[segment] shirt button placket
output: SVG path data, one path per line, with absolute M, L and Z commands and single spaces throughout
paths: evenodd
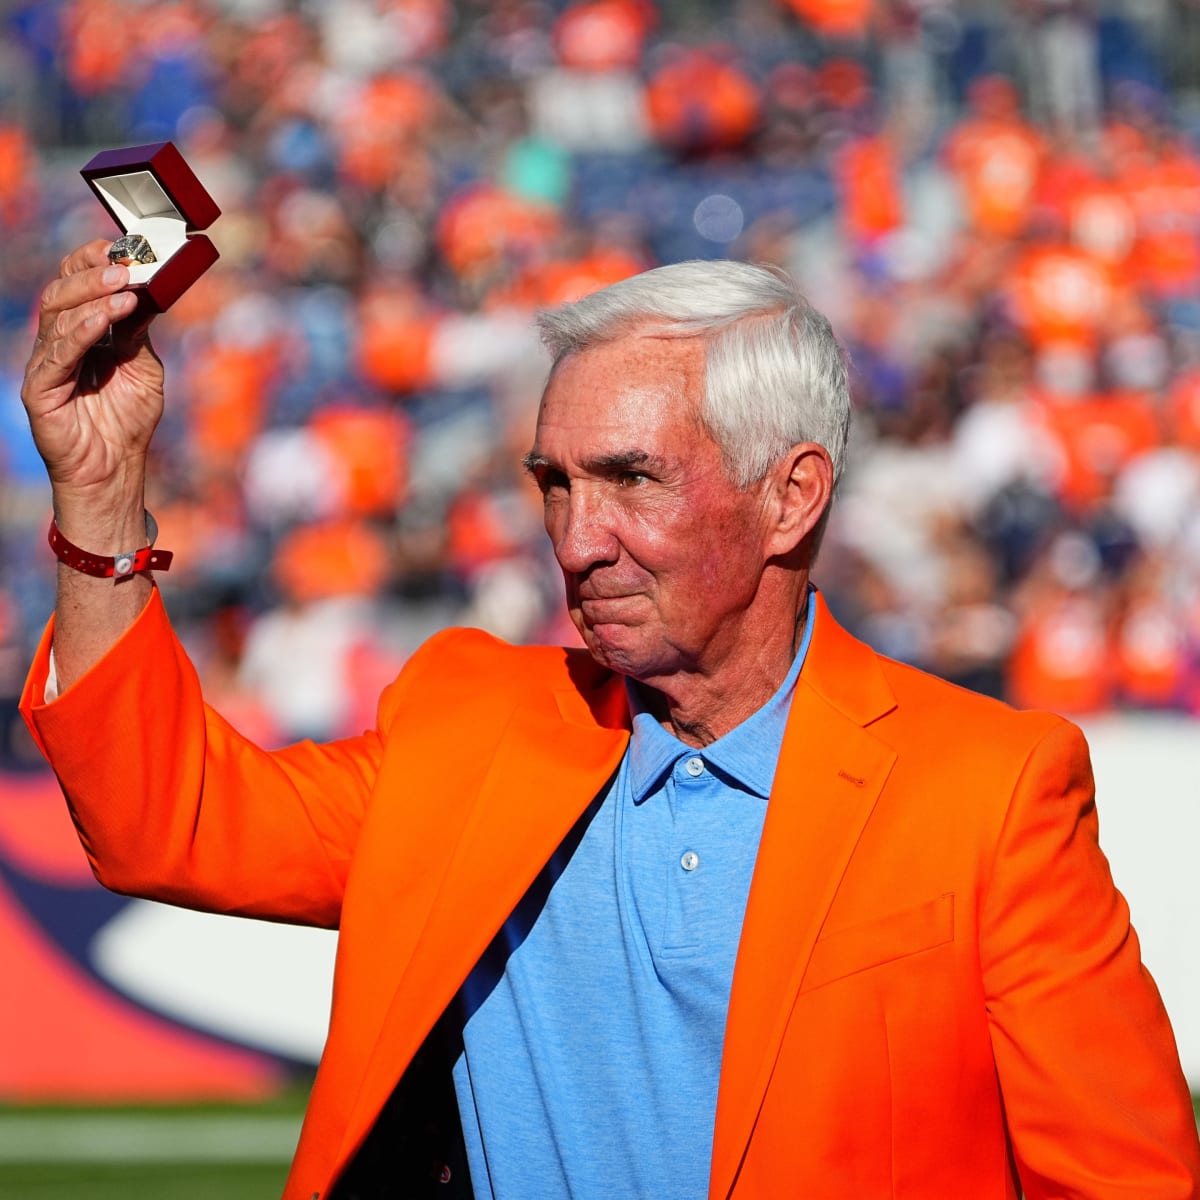
M 698 756 L 692 756 L 683 761 L 683 769 L 687 776 L 694 780 L 703 775 L 705 770 L 705 764 L 702 758 Z M 696 870 L 700 862 L 700 856 L 695 850 L 687 849 L 680 855 L 679 864 L 683 871 L 690 874 Z

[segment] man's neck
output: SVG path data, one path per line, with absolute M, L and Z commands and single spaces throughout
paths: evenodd
M 786 678 L 802 642 L 811 598 L 805 585 L 804 597 L 791 621 L 776 623 L 761 639 L 739 638 L 739 652 L 726 657 L 716 671 L 678 671 L 669 677 L 639 683 L 639 691 L 647 710 L 674 736 L 689 747 L 702 748 L 724 735 L 766 704 Z

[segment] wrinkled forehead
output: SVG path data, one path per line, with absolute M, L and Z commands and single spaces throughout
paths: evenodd
M 568 419 L 576 422 L 586 417 L 595 423 L 638 426 L 649 420 L 697 426 L 704 384 L 705 350 L 703 339 L 662 336 L 636 332 L 563 355 L 555 365 L 544 390 L 538 415 L 538 427 Z

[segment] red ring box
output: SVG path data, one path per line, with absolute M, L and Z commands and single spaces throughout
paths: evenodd
M 157 257 L 156 263 L 130 265 L 130 286 L 142 292 L 149 305 L 161 313 L 171 306 L 218 258 L 218 251 L 209 238 L 196 231 L 208 228 L 221 212 L 173 143 L 163 142 L 101 152 L 93 157 L 80 172 L 123 233 L 144 235 Z

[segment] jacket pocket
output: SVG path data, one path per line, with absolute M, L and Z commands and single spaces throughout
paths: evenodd
M 873 920 L 830 930 L 818 938 L 801 986 L 801 992 L 810 991 L 836 980 L 952 941 L 954 936 L 954 894 L 947 893 L 917 906 Z

